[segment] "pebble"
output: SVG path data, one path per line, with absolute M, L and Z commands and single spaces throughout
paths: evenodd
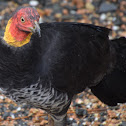
M 100 6 L 98 11 L 99 13 L 103 13 L 115 11 L 117 10 L 117 5 L 113 4 L 115 3 L 110 3 L 106 1 L 104 2 L 102 2 Z
M 100 119 L 98 121 L 102 123 L 103 122 L 106 120 L 104 117 L 100 117 Z
M 62 13 L 65 15 L 69 15 L 67 14 L 69 13 L 67 9 L 63 9 Z
M 120 17 L 117 16 L 115 21 L 114 22 L 115 25 L 121 25 L 122 23 Z
M 72 126 L 78 126 L 77 123 L 72 123 Z
M 92 113 L 88 118 L 89 123 L 90 122 L 93 122 L 95 119 L 94 115 Z
M 86 8 L 87 9 L 92 12 L 92 11 L 96 10 L 95 9 L 94 5 L 90 2 L 87 2 L 85 6 Z
M 5 121 L 7 118 L 8 117 L 10 116 L 10 112 L 7 112 L 5 110 L 3 115 L 2 115 Z
M 107 114 L 107 112 L 100 112 L 100 116 L 106 116 Z
M 1 98 L 2 100 L 6 98 L 4 96 L 0 96 L 0 100 Z
M 17 111 L 21 111 L 21 107 L 19 107 L 18 106 Z
M 82 99 L 77 99 L 76 102 L 78 104 L 83 104 L 84 103 Z
M 13 120 L 15 117 L 15 116 L 12 112 L 10 115 Z
M 16 108 L 13 104 L 9 104 L 9 109 L 12 111 L 16 109 L 17 107 Z
M 114 25 L 112 28 L 112 30 L 116 31 L 119 30 L 119 26 Z
M 71 10 L 70 13 L 70 14 L 74 14 L 73 15 L 77 13 L 75 10 Z
M 67 125 L 71 125 L 72 124 L 77 122 L 72 118 L 67 118 Z
M 100 20 L 103 21 L 107 18 L 106 14 L 104 13 L 100 15 Z
M 92 103 L 90 103 L 86 105 L 87 108 L 91 108 L 92 107 Z
M 88 114 L 87 110 L 80 108 L 78 110 L 77 108 L 75 112 L 77 116 L 86 116 Z
M 39 3 L 37 0 L 31 0 L 29 3 L 30 6 L 36 7 Z
M 4 20 L 4 16 L 0 16 L 0 22 L 3 18 Z

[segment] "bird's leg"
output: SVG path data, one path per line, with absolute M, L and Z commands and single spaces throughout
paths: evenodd
M 67 126 L 67 120 L 66 122 L 67 116 L 66 116 L 62 119 L 64 120 L 58 121 L 54 121 L 50 115 L 48 117 L 48 126 Z
M 48 126 L 54 126 L 54 121 L 50 115 L 48 115 Z

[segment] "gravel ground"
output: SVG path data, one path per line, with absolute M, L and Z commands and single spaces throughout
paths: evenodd
M 101 26 L 103 26 L 113 29 L 110 35 L 110 39 L 121 36 L 126 36 L 126 1 L 124 0 L 67 0 L 30 0 L 32 1 L 26 0 L 12 0 L 8 1 L 0 0 L 0 35 L 3 36 L 5 27 L 9 18 L 15 9 L 19 6 L 28 6 L 30 5 L 36 7 L 41 17 L 40 22 L 51 22 L 55 21 L 74 22 L 89 23 Z M 126 126 L 126 104 L 120 104 L 115 107 L 110 107 L 106 105 L 101 102 L 91 93 L 88 88 L 86 91 L 77 95 L 74 99 L 72 103 L 68 112 L 68 125 L 71 126 Z M 46 126 L 48 122 L 47 114 L 43 111 L 38 109 L 33 108 L 27 104 L 19 105 L 15 103 L 1 94 L 0 97 L 0 126 Z

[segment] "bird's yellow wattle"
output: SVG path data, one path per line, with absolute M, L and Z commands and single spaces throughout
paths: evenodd
M 30 42 L 31 37 L 32 33 L 28 33 L 28 34 L 25 38 L 20 41 L 15 38 L 11 33 L 10 31 L 10 27 L 12 23 L 12 19 L 11 18 L 8 22 L 8 23 L 5 30 L 3 39 L 4 39 L 7 44 L 15 47 L 20 47 Z M 13 30 L 13 32 L 14 32 L 14 31 Z M 19 32 L 19 34 L 20 34 L 20 33 Z M 18 35 L 17 34 L 17 36 L 18 36 Z

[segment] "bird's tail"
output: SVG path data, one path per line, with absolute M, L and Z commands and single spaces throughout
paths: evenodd
M 97 85 L 93 87 L 91 87 L 91 90 L 93 93 L 95 95 L 103 102 L 108 105 L 113 106 L 117 105 L 117 103 L 122 103 L 126 102 L 126 38 L 124 37 L 122 37 L 118 39 L 111 40 L 111 45 L 115 48 L 116 58 L 116 63 L 112 71 L 112 72 L 105 76 L 101 82 Z
M 117 39 L 111 40 L 111 41 L 112 46 L 115 48 L 116 54 L 116 66 L 115 67 L 122 71 L 126 71 L 126 38 L 124 37 L 122 37 Z

